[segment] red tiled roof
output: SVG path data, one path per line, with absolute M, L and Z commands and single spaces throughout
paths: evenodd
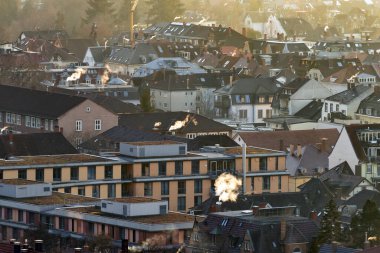
M 300 145 L 304 146 L 308 144 L 312 144 L 321 143 L 321 138 L 327 138 L 328 147 L 334 146 L 339 136 L 338 130 L 334 128 L 335 129 L 322 129 L 304 130 L 284 131 L 262 132 L 238 132 L 239 135 L 248 146 L 252 146 L 276 150 L 280 150 L 280 143 L 282 139 L 284 150 L 292 144 L 295 145 L 301 144 Z M 329 152 L 332 150 L 328 150 Z

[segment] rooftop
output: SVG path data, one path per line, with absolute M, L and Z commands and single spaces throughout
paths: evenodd
M 52 192 L 52 195 L 48 196 L 44 196 L 25 198 L 12 198 L 2 197 L 2 199 L 9 200 L 35 205 L 58 205 L 75 204 L 86 203 L 95 202 L 99 201 L 99 200 L 95 198 L 91 198 L 82 196 L 56 192 Z
M 276 153 L 281 151 L 277 151 L 268 149 L 253 147 L 247 147 L 246 150 L 247 155 L 252 154 L 261 154 Z M 224 153 L 234 155 L 241 155 L 242 153 L 242 148 L 240 147 L 231 147 L 225 149 Z
M 35 181 L 20 179 L 2 179 L 4 180 L 0 180 L 0 184 L 3 183 L 3 184 L 14 185 L 23 185 L 38 184 L 42 182 L 39 182 Z
M 158 202 L 162 200 L 160 200 L 151 198 L 139 197 L 124 197 L 126 198 L 122 198 L 108 199 L 108 200 L 116 202 L 125 203 L 143 203 L 154 202 Z
M 141 146 L 156 145 L 166 145 L 177 144 L 181 144 L 181 142 L 178 142 L 170 140 L 162 140 L 160 141 L 150 141 L 134 142 L 127 142 L 125 143 L 137 146 Z

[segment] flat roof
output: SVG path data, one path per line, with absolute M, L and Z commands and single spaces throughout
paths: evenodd
M 70 194 L 57 192 L 52 192 L 52 195 L 48 196 L 31 197 L 27 198 L 19 198 L 1 197 L 2 199 L 25 203 L 29 204 L 38 205 L 61 205 L 68 204 L 72 205 L 73 204 L 88 203 L 95 202 L 99 202 L 99 199 Z
M 246 153 L 247 155 L 252 154 L 260 154 L 277 153 L 282 151 L 278 151 L 269 149 L 253 147 L 247 147 L 246 149 Z M 224 152 L 226 154 L 241 155 L 242 153 L 242 147 L 229 147 L 231 148 L 226 148 Z
M 135 142 L 124 142 L 124 143 L 138 146 L 142 146 L 155 145 L 160 145 L 177 144 L 187 144 L 185 143 L 169 140 L 160 140 L 162 141 L 157 141 Z
M 155 202 L 159 202 L 164 200 L 152 199 L 154 198 L 137 197 L 125 197 L 123 198 L 108 199 L 106 200 L 111 201 L 123 203 L 142 203 Z
M 5 166 L 3 167 L 12 166 L 21 166 L 28 165 L 26 166 L 41 165 L 47 165 L 70 164 L 76 163 L 80 164 L 83 163 L 100 162 L 98 163 L 115 161 L 113 160 L 104 158 L 92 155 L 86 154 L 64 154 L 60 155 L 52 155 L 30 156 L 19 156 L 5 160 L 4 159 L 0 160 L 0 167 Z
M 42 182 L 34 181 L 22 179 L 2 179 L 4 180 L 0 180 L 0 183 L 11 185 L 22 185 L 39 184 L 46 184 L 48 183 Z
M 101 212 L 101 209 L 98 207 L 91 206 L 89 207 L 82 207 L 66 209 L 69 211 L 94 215 L 110 218 L 122 219 L 123 220 L 141 223 L 152 224 L 167 224 L 174 223 L 193 222 L 195 216 L 182 213 L 172 212 L 165 214 L 155 215 L 141 216 L 127 217 L 120 215 L 113 214 L 105 212 Z

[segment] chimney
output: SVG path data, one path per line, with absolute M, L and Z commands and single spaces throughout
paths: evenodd
M 297 146 L 297 156 L 300 157 L 302 156 L 302 147 L 299 143 Z
M 267 34 L 264 34 L 264 39 L 266 42 L 267 38 Z
M 323 138 L 321 139 L 322 143 L 321 148 L 321 152 L 328 152 L 328 138 Z
M 35 240 L 34 243 L 35 248 L 35 252 L 43 252 L 43 240 Z
M 230 85 L 234 84 L 233 83 L 233 75 L 230 75 Z
M 316 221 L 318 217 L 317 214 L 317 212 L 315 211 L 311 211 L 310 214 L 310 219 Z
M 283 240 L 285 239 L 286 233 L 286 220 L 282 219 L 280 222 L 280 240 L 284 241 Z
M 292 144 L 290 144 L 289 149 L 290 155 L 292 155 L 293 157 L 294 153 L 294 145 Z
M 318 150 L 318 151 L 322 152 L 322 143 L 316 143 L 316 147 Z
M 242 35 L 245 37 L 247 37 L 247 30 L 244 26 L 242 29 Z
M 254 216 L 258 214 L 259 210 L 259 206 L 252 206 L 252 211 Z
M 82 252 L 82 248 L 75 248 L 74 251 L 74 253 L 81 253 Z

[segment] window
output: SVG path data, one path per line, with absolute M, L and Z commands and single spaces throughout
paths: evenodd
M 263 96 L 259 96 L 259 103 L 265 103 L 265 97 Z
M 150 164 L 148 163 L 142 163 L 142 176 L 149 176 L 150 174 Z
M 71 167 L 70 170 L 70 180 L 78 180 L 79 178 L 79 168 L 77 167 Z
M 280 176 L 278 176 L 278 190 L 281 191 L 282 187 L 282 177 Z
M 167 212 L 167 206 L 165 205 L 161 205 L 160 204 L 159 209 L 160 214 L 166 214 Z
M 115 184 L 108 184 L 108 198 L 114 198 L 115 196 L 116 191 L 115 186 Z
M 178 197 L 177 206 L 178 211 L 185 211 L 186 209 L 186 197 Z
M 333 103 L 330 103 L 330 112 L 333 112 Z
M 200 172 L 200 161 L 198 160 L 192 160 L 191 162 L 192 174 L 194 175 L 198 175 Z
M 113 177 L 113 166 L 111 165 L 106 165 L 105 168 L 105 179 L 112 179 Z
M 178 181 L 178 194 L 186 194 L 186 181 Z
M 269 103 L 272 103 L 273 99 L 273 96 L 269 96 Z
M 202 180 L 194 180 L 194 193 L 202 193 Z
M 30 127 L 31 127 L 31 120 L 30 116 L 25 116 L 25 126 Z
M 18 210 L 18 222 L 23 222 L 24 220 L 24 211 L 22 210 Z
M 161 195 L 169 195 L 169 181 L 162 181 L 161 184 Z
M 268 170 L 267 169 L 267 157 L 260 157 L 259 160 L 259 170 L 264 171 Z
M 183 161 L 175 161 L 175 175 L 183 175 Z
M 21 179 L 27 179 L 27 171 L 24 169 L 20 170 L 18 170 L 18 178 Z
M 152 196 L 152 182 L 147 182 L 145 183 L 144 184 L 144 196 Z
M 95 129 L 96 131 L 101 130 L 101 120 L 100 119 L 96 119 L 95 122 Z
M 265 190 L 270 190 L 270 176 L 264 176 L 263 179 L 262 183 L 263 181 L 262 189 Z
M 159 176 L 165 176 L 166 174 L 166 162 L 160 162 L 158 163 L 159 169 Z
M 44 169 L 36 169 L 36 181 L 44 181 Z
M 267 109 L 266 112 L 266 118 L 271 118 L 272 116 L 272 110 L 271 109 Z
M 254 192 L 255 188 L 253 187 L 255 187 L 254 183 L 255 179 L 254 177 L 251 177 L 251 191 Z
M 366 173 L 368 174 L 372 174 L 372 165 L 373 164 L 369 163 L 368 162 L 367 167 Z
M 258 111 L 258 119 L 264 118 L 263 117 L 263 111 L 264 110 L 260 109 Z
M 328 112 L 328 103 L 326 103 L 324 104 L 325 112 Z
M 71 187 L 65 187 L 64 189 L 64 193 L 71 193 Z
M 296 253 L 302 253 L 301 249 L 297 247 L 298 248 L 296 248 L 291 252 Z
M 197 206 L 202 204 L 202 196 L 194 196 L 194 206 Z
M 83 125 L 82 120 L 76 120 L 76 124 L 75 127 L 76 131 L 82 131 L 82 129 Z
M 78 195 L 83 196 L 85 195 L 85 187 L 83 186 L 79 186 L 78 189 Z
M 247 119 L 247 110 L 239 110 L 239 118 L 242 119 Z
M 61 181 L 61 168 L 53 168 L 53 181 Z
M 88 180 L 95 180 L 96 178 L 96 167 L 94 166 L 89 166 L 87 170 L 88 170 Z
M 61 217 L 59 217 L 59 229 L 60 229 L 64 230 L 65 228 L 65 218 Z
M 98 185 L 94 185 L 92 188 L 92 197 L 94 197 L 98 198 L 100 195 L 100 186 Z
M 336 104 L 336 110 L 335 111 L 339 112 L 339 104 Z

